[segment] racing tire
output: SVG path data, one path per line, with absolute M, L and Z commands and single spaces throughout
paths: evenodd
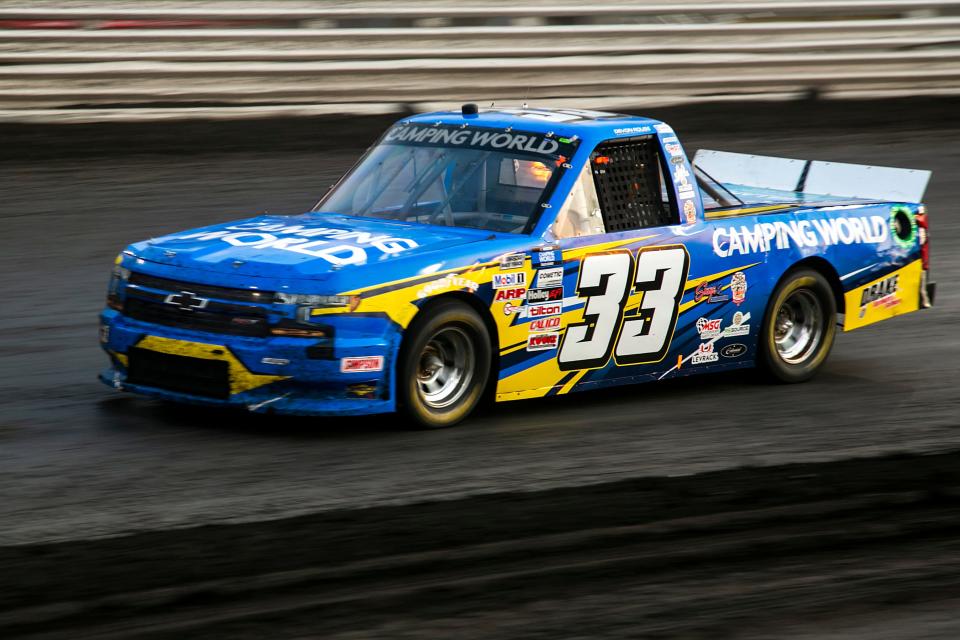
M 836 333 L 836 301 L 830 284 L 822 274 L 812 269 L 798 269 L 787 274 L 780 282 L 772 294 L 766 310 L 759 338 L 759 353 L 758 364 L 777 381 L 785 383 L 803 382 L 812 378 L 825 362 L 832 347 Z
M 439 302 L 420 313 L 409 328 L 401 350 L 398 366 L 398 404 L 400 409 L 412 422 L 414 427 L 431 429 L 449 427 L 461 421 L 471 413 L 484 396 L 490 374 L 491 352 L 489 333 L 484 322 L 476 311 L 464 303 L 454 300 Z

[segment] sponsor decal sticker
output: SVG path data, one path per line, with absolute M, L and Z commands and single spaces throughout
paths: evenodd
M 700 344 L 696 353 L 692 356 L 691 361 L 693 365 L 713 362 L 717 362 L 719 358 L 718 354 L 715 352 L 713 342 L 709 342 Z
M 615 135 L 636 134 L 640 134 L 649 133 L 653 130 L 650 126 L 635 126 L 637 127 L 618 128 L 614 129 Z
M 377 390 L 377 385 L 368 383 L 355 383 L 353 384 L 347 385 L 347 395 L 360 398 L 370 399 L 375 397 Z
M 562 266 L 553 268 L 538 270 L 536 277 L 536 288 L 551 288 L 562 287 L 564 271 Z
M 726 358 L 736 358 L 745 354 L 747 350 L 746 344 L 738 343 L 726 345 L 720 349 L 720 355 Z
M 523 268 L 525 260 L 525 254 L 511 254 L 501 257 L 499 265 L 501 271 L 509 271 Z
M 561 250 L 553 247 L 547 247 L 538 249 L 533 252 L 531 261 L 534 267 L 553 267 L 562 264 L 563 260 Z
M 559 346 L 560 333 L 552 332 L 554 333 L 540 333 L 528 335 L 526 351 L 535 351 L 554 350 Z
M 722 303 L 730 300 L 730 296 L 721 293 L 718 286 L 709 284 L 708 282 L 702 282 L 695 287 L 694 301 L 698 303 L 705 300 L 709 303 Z
M 716 337 L 721 334 L 721 330 L 722 318 L 712 319 L 701 317 L 696 322 L 696 328 L 701 339 L 707 339 Z
M 674 181 L 677 186 L 679 192 L 693 192 L 693 187 L 689 180 L 690 174 L 685 165 L 677 165 L 673 172 Z
M 725 257 L 792 248 L 861 244 L 878 244 L 887 240 L 890 232 L 888 221 L 879 216 L 864 217 L 843 217 L 820 219 L 766 222 L 736 227 L 719 228 L 714 231 L 712 240 L 714 253 L 721 257 Z
M 399 125 L 391 129 L 382 140 L 384 144 L 398 143 L 436 145 L 442 145 L 450 147 L 465 147 L 492 150 L 513 150 L 539 154 L 554 154 L 560 148 L 560 142 L 554 138 L 547 135 L 530 132 L 513 132 L 505 130 L 487 129 L 467 129 L 456 126 L 439 126 Z
M 340 364 L 340 372 L 345 373 L 379 372 L 383 370 L 384 356 L 364 356 L 362 357 L 346 357 L 341 359 Z
M 683 201 L 683 208 L 685 219 L 687 224 L 692 224 L 696 223 L 696 208 L 693 199 L 687 199 Z
M 674 132 L 671 126 L 665 123 L 655 124 L 654 127 L 657 132 L 661 134 L 670 134 Z
M 518 314 L 520 318 L 524 316 L 525 307 L 521 305 L 517 305 L 510 302 L 506 302 L 503 307 L 503 311 L 504 315 Z
M 682 162 L 683 153 L 682 148 L 678 142 L 668 143 L 666 139 L 664 141 L 664 148 L 669 154 L 672 158 L 681 158 Z
M 866 315 L 868 308 L 891 308 L 900 304 L 901 300 L 897 294 L 899 290 L 899 274 L 894 274 L 875 283 L 865 288 L 861 294 L 860 307 L 859 313 L 861 318 Z
M 516 287 L 518 288 L 497 289 L 495 295 L 494 302 L 498 302 L 510 300 L 514 300 L 523 298 L 527 291 L 527 289 L 523 287 Z
M 474 281 L 454 275 L 443 277 L 426 284 L 417 294 L 417 298 L 424 298 L 442 291 L 459 290 L 466 289 L 472 293 L 476 291 L 480 285 Z
M 738 271 L 731 276 L 730 289 L 732 295 L 732 299 L 735 304 L 739 305 L 744 302 L 747 289 L 748 288 L 746 276 L 743 272 Z
M 750 324 L 744 324 L 745 320 L 744 314 L 739 311 L 734 313 L 731 324 L 723 330 L 722 335 L 724 337 L 735 337 L 748 335 L 750 331 Z
M 494 289 L 515 288 L 525 287 L 527 283 L 526 276 L 526 272 L 518 271 L 519 272 L 499 273 L 493 274 L 492 284 Z
M 536 303 L 552 301 L 561 301 L 563 298 L 563 290 L 562 286 L 557 288 L 549 289 L 529 289 L 526 293 L 526 299 L 528 303 Z
M 525 316 L 526 318 L 537 318 L 562 314 L 563 306 L 562 302 L 549 302 L 540 304 L 528 305 Z
M 550 317 L 533 319 L 529 324 L 529 331 L 533 333 L 538 332 L 554 331 L 559 329 L 561 324 L 561 316 L 554 316 Z

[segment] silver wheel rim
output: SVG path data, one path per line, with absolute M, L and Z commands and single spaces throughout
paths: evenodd
M 419 357 L 417 371 L 418 392 L 424 404 L 434 409 L 441 409 L 451 406 L 461 399 L 469 387 L 474 371 L 474 356 L 472 342 L 465 331 L 457 327 L 445 327 L 436 332 L 427 342 Z
M 782 360 L 790 364 L 800 364 L 809 358 L 816 350 L 821 340 L 823 329 L 821 301 L 809 290 L 801 289 L 792 293 L 781 305 L 777 311 L 774 327 L 774 339 L 778 353 Z

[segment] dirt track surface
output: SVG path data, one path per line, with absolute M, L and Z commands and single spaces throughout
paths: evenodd
M 513 494 L 569 487 L 589 493 L 584 487 L 634 478 L 676 476 L 759 465 L 824 462 L 902 452 L 936 452 L 960 449 L 960 342 L 957 338 L 960 220 L 954 213 L 960 197 L 960 123 L 917 110 L 895 119 L 880 104 L 859 123 L 844 107 L 811 120 L 803 107 L 782 108 L 779 126 L 752 130 L 736 112 L 715 112 L 716 130 L 701 124 L 683 137 L 688 148 L 706 147 L 786 156 L 932 169 L 935 174 L 927 195 L 931 216 L 934 275 L 939 284 L 936 308 L 839 337 L 830 361 L 817 379 L 801 386 L 768 386 L 745 374 L 704 377 L 548 400 L 499 405 L 454 430 L 408 433 L 384 417 L 355 420 L 288 419 L 174 407 L 114 392 L 94 380 L 105 361 L 96 340 L 96 322 L 113 256 L 129 241 L 261 212 L 301 212 L 359 155 L 359 147 L 273 150 L 266 139 L 259 150 L 209 151 L 209 137 L 195 150 L 183 134 L 161 145 L 164 153 L 98 153 L 87 149 L 24 148 L 28 160 L 14 161 L 8 145 L 0 165 L 0 219 L 4 224 L 0 269 L 6 276 L 0 330 L 0 545 L 24 545 L 25 553 L 47 553 L 40 544 L 217 524 L 294 522 L 291 517 L 490 494 Z M 958 637 L 954 619 L 916 604 L 885 614 L 907 626 L 919 619 L 933 635 L 907 634 L 887 637 Z M 954 562 L 958 549 L 940 542 L 931 546 L 896 544 L 863 562 L 866 567 L 914 554 L 927 555 L 920 563 Z M 744 635 L 745 627 L 729 622 L 744 637 L 848 637 L 819 635 L 816 619 L 800 617 L 790 626 Z M 880 637 L 878 617 L 850 611 L 851 637 Z M 628 600 L 649 597 L 649 588 L 619 575 L 609 586 Z M 426 631 L 450 636 L 437 612 L 438 627 L 381 628 L 391 638 Z M 544 611 L 589 607 L 589 597 L 566 604 L 556 597 Z M 949 581 L 938 580 L 937 598 L 958 598 Z M 515 610 L 517 630 L 539 610 Z M 827 576 L 845 562 L 843 553 L 823 565 Z M 377 132 L 362 130 L 353 139 L 364 144 Z M 73 552 L 63 546 L 68 574 Z M 484 516 L 495 521 L 498 509 L 490 507 Z M 738 607 L 764 606 L 746 598 Z M 683 136 L 684 120 L 670 119 Z M 857 636 L 869 624 L 878 633 Z

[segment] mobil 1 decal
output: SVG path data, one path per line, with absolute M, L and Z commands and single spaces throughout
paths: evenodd
M 636 254 L 623 250 L 588 255 L 582 260 L 576 291 L 578 297 L 585 299 L 582 322 L 568 324 L 558 355 L 559 369 L 566 370 L 598 368 L 606 365 L 612 354 L 616 365 L 629 365 L 659 362 L 666 356 L 673 336 L 689 270 L 689 253 L 681 244 L 642 248 Z M 632 292 L 642 294 L 638 308 L 627 310 L 627 303 Z

